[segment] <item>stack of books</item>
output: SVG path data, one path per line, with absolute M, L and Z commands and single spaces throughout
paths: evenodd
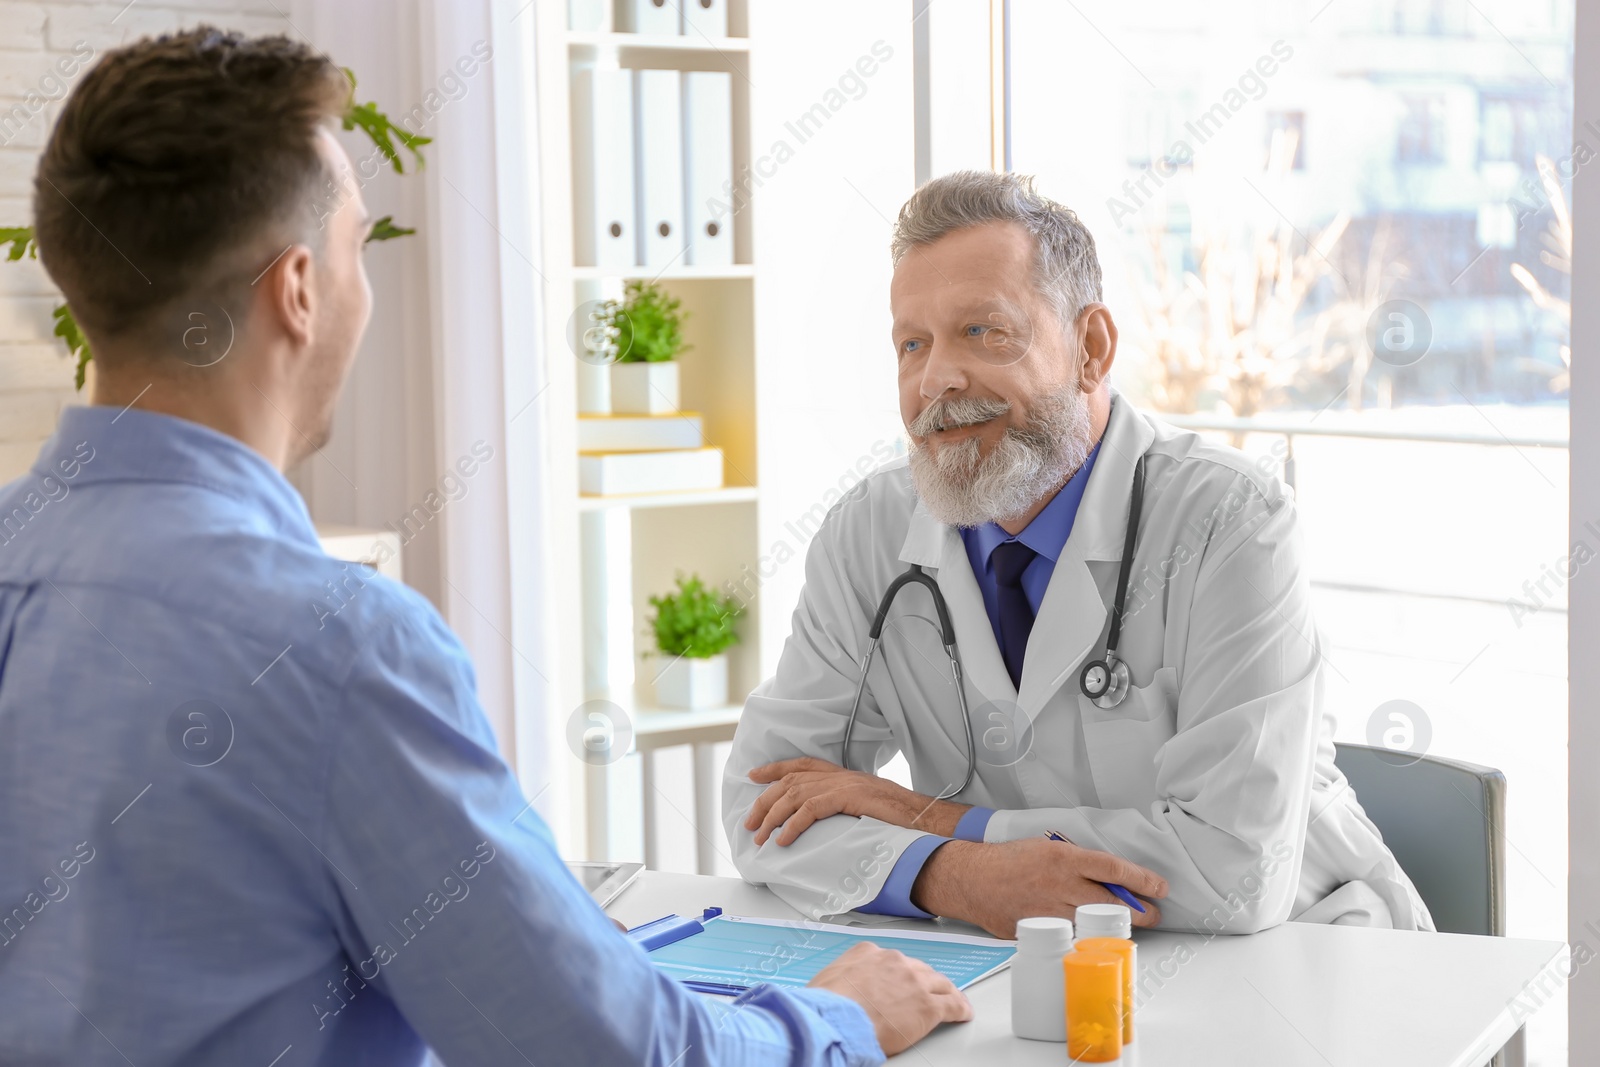
M 723 455 L 721 449 L 706 446 L 701 417 L 689 411 L 650 415 L 580 415 L 578 421 L 580 494 L 605 496 L 716 489 L 723 485 Z

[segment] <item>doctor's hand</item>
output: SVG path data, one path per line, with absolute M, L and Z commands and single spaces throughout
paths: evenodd
M 1015 923 L 1022 918 L 1048 916 L 1074 918 L 1077 905 L 1121 902 L 1100 883 L 1118 883 L 1145 900 L 1145 913 L 1131 912 L 1134 926 L 1151 927 L 1160 922 L 1160 910 L 1149 900 L 1167 896 L 1169 883 L 1156 873 L 1109 853 L 1083 848 L 1069 842 L 1032 837 L 995 844 L 953 841 L 934 850 L 912 887 L 911 902 L 932 914 L 968 921 L 1003 939 L 1015 938 Z
M 781 826 L 776 842 L 782 847 L 793 843 L 813 823 L 837 814 L 874 818 L 894 825 L 951 837 L 968 806 L 934 799 L 874 775 L 845 769 L 821 759 L 803 757 L 766 764 L 751 771 L 749 777 L 758 784 L 770 784 L 752 806 L 743 826 L 755 832 L 755 844 L 762 845 Z
M 865 1009 L 874 1027 L 877 1039 L 887 1057 L 904 1051 L 942 1022 L 963 1022 L 973 1018 L 971 1004 L 949 979 L 926 963 L 864 941 L 851 948 L 817 974 L 807 985 L 832 991 L 857 1002 Z

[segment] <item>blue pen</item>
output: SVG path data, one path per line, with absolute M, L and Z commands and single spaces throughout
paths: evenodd
M 699 919 L 687 918 L 673 914 L 632 928 L 625 933 L 648 953 L 704 931 L 704 923 L 722 914 L 721 907 L 706 908 Z
M 1147 910 L 1137 898 L 1123 886 L 1113 883 L 1099 883 L 1128 906 L 1141 914 L 1146 913 Z M 1066 838 L 1055 831 L 1045 831 L 1045 835 L 1049 840 L 1066 842 Z

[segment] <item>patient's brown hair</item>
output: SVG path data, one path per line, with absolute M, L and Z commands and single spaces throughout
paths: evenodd
M 315 148 L 317 126 L 342 114 L 350 98 L 351 82 L 326 56 L 283 36 L 251 38 L 205 26 L 145 40 L 106 53 L 69 95 L 40 160 L 34 186 L 36 240 L 42 261 L 91 339 L 128 335 L 151 340 L 180 304 L 213 302 L 239 317 L 248 306 L 249 286 L 277 252 L 293 241 L 314 241 L 332 179 Z

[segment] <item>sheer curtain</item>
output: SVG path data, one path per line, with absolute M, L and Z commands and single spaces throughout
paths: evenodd
M 544 392 L 537 295 L 537 163 L 527 106 L 533 59 L 532 19 L 524 4 L 486 0 L 298 0 L 289 13 L 294 29 L 358 75 L 357 100 L 376 101 L 397 125 L 432 138 L 419 169 L 405 153 L 406 175 L 372 164 L 362 191 L 374 218 L 393 213 L 396 224 L 417 227 L 416 235 L 371 246 L 366 255 L 374 290 L 374 316 L 341 408 L 328 458 L 300 479 L 318 519 L 400 529 L 408 582 L 433 600 L 466 647 L 477 669 L 480 698 L 506 755 L 546 819 L 563 834 L 565 788 L 547 788 L 561 761 L 547 758 L 545 710 L 550 699 L 544 576 L 553 564 L 544 550 Z M 361 171 L 371 145 L 357 133 L 344 135 Z

